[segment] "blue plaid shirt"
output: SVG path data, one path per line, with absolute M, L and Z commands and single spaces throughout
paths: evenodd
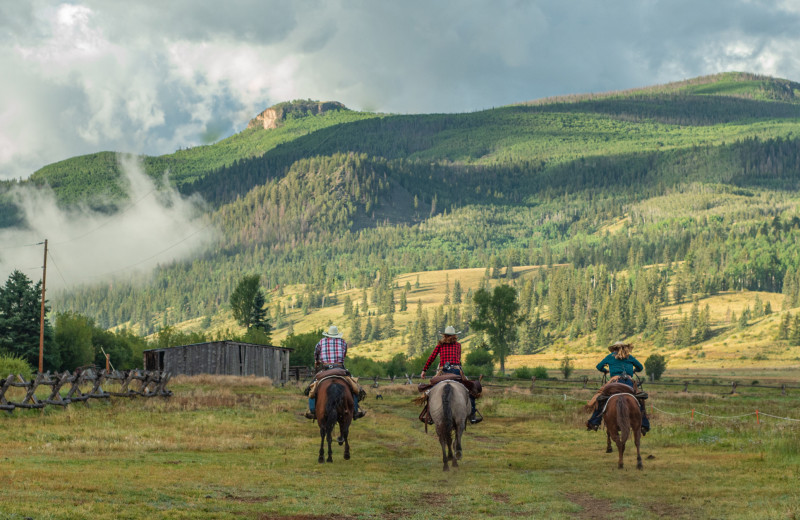
M 324 364 L 340 364 L 344 362 L 348 345 L 342 338 L 337 338 L 323 337 L 317 344 L 315 348 L 315 361 Z

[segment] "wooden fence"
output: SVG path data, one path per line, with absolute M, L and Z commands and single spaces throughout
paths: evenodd
M 17 408 L 39 409 L 49 405 L 66 406 L 74 402 L 83 402 L 88 405 L 90 399 L 107 399 L 111 397 L 169 397 L 173 393 L 165 387 L 172 376 L 167 372 L 134 370 L 126 371 L 112 371 L 88 369 L 77 372 L 65 372 L 61 374 L 39 373 L 32 381 L 26 381 L 19 375 L 10 375 L 0 382 L 0 410 L 11 412 Z M 26 388 L 26 396 L 19 402 L 9 401 L 6 395 L 8 388 Z M 49 397 L 42 399 L 35 394 L 41 386 L 51 387 Z M 106 383 L 117 383 L 120 387 L 119 391 L 106 391 L 101 387 Z M 91 384 L 91 390 L 85 393 L 81 387 L 87 388 Z M 66 394 L 61 392 L 68 387 Z

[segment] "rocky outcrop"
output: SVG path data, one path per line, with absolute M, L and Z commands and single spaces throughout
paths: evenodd
M 321 114 L 328 111 L 339 110 L 348 110 L 342 103 L 331 101 L 322 102 L 320 101 L 302 100 L 277 104 L 265 110 L 250 121 L 247 128 L 256 128 L 271 129 L 279 127 L 284 120 L 291 118 L 295 118 L 311 116 Z

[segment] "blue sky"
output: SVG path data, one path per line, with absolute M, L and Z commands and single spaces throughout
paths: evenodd
M 599 1 L 595 0 L 522 1 L 502 0 L 443 1 L 309 0 L 198 1 L 190 0 L 123 2 L 91 0 L 66 2 L 34 0 L 0 4 L 0 179 L 26 177 L 47 163 L 101 150 L 151 154 L 161 154 L 225 137 L 243 129 L 250 118 L 273 103 L 300 98 L 340 101 L 355 109 L 405 113 L 470 111 L 555 95 L 627 89 L 731 70 L 749 71 L 800 81 L 800 1 Z

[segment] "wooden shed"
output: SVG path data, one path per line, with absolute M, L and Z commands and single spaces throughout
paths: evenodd
M 145 370 L 156 370 L 169 372 L 173 375 L 183 374 L 188 375 L 206 374 L 269 377 L 276 381 L 286 382 L 289 377 L 290 355 L 292 349 L 287 348 L 230 341 L 217 341 L 164 348 L 152 349 L 143 351 Z

